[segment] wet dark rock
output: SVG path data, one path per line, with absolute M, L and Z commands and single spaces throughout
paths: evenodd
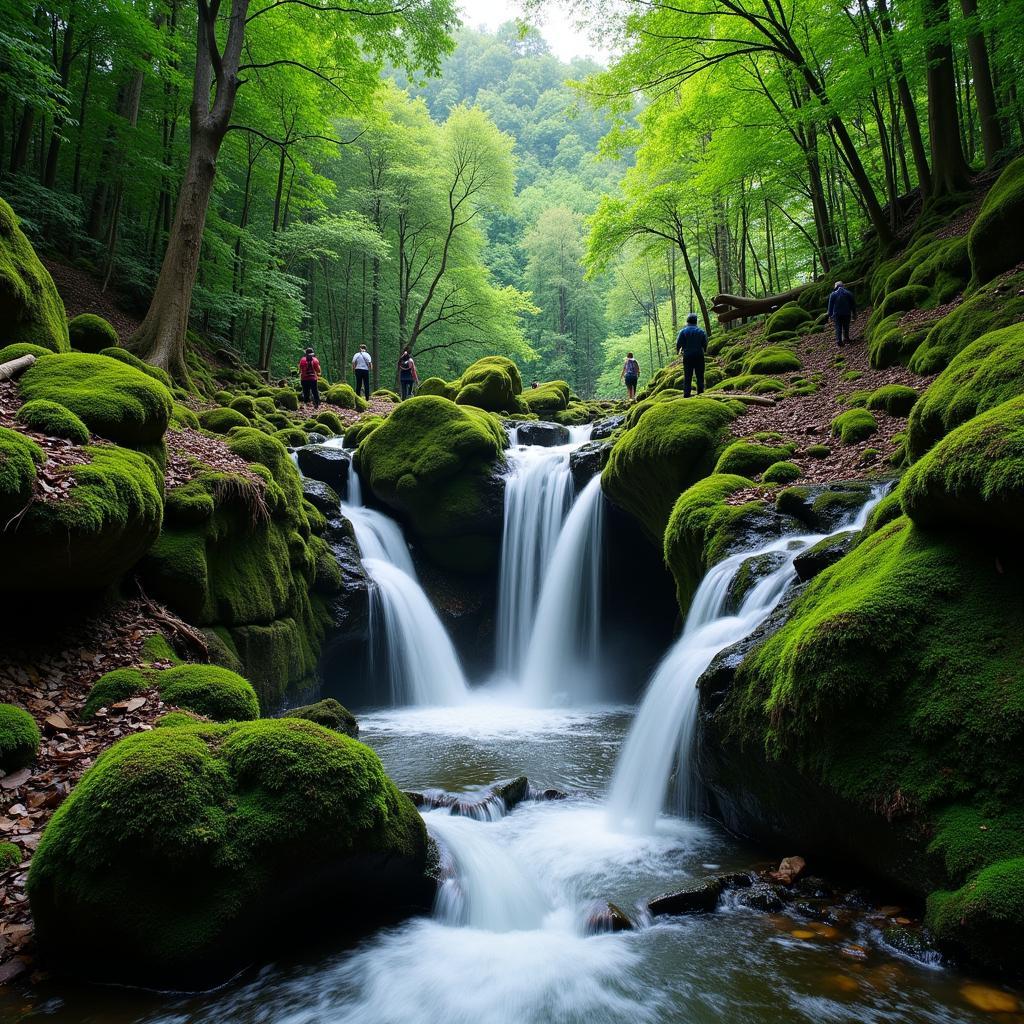
M 717 877 L 725 890 L 747 889 L 754 885 L 754 879 L 750 873 L 746 872 L 738 871 L 718 875 Z
M 520 776 L 507 782 L 498 783 L 492 787 L 492 792 L 504 802 L 506 810 L 510 811 L 516 806 L 528 798 L 530 794 L 527 776 Z
M 303 479 L 302 484 L 303 494 L 306 500 L 326 516 L 331 516 L 338 513 L 341 501 L 340 497 L 333 487 L 319 480 L 308 478 Z
M 370 582 L 363 566 L 353 527 L 349 520 L 339 513 L 336 505 L 334 514 L 329 516 L 323 537 L 329 546 L 342 575 L 340 590 L 327 601 L 330 620 L 321 653 L 321 675 L 325 680 L 341 679 L 346 681 L 346 700 L 350 699 L 351 688 L 348 684 L 365 666 L 366 646 L 369 630 L 370 604 Z
M 895 924 L 891 924 L 883 929 L 881 934 L 883 942 L 898 953 L 924 963 L 932 963 L 940 959 L 940 955 L 932 942 L 931 937 L 925 929 L 911 927 Z
M 801 894 L 816 899 L 826 899 L 831 898 L 834 894 L 833 888 L 822 878 L 815 876 L 804 876 L 796 883 L 796 887 Z
M 826 538 L 797 555 L 793 564 L 798 577 L 803 581 L 807 581 L 837 562 L 855 547 L 860 536 L 860 531 L 852 530 Z
M 482 820 L 497 818 L 510 811 L 520 803 L 532 797 L 527 777 L 520 776 L 511 780 L 496 784 L 483 794 L 467 795 L 452 794 L 441 790 L 406 791 L 406 795 L 418 809 L 428 809 L 449 808 L 453 815 L 470 817 Z
M 569 464 L 575 488 L 578 493 L 592 478 L 602 472 L 609 459 L 612 446 L 609 442 L 591 441 L 574 450 L 570 455 Z
M 786 554 L 781 551 L 770 551 L 746 559 L 740 566 L 727 591 L 725 612 L 732 614 L 738 612 L 744 600 L 756 584 L 778 570 L 786 560 Z
M 568 798 L 568 794 L 564 791 L 552 788 L 550 788 L 543 791 L 538 797 L 539 800 L 548 801 L 554 801 L 563 800 Z
M 343 499 L 347 499 L 349 468 L 351 461 L 351 453 L 338 448 L 326 447 L 322 445 L 308 445 L 295 450 L 299 468 L 304 476 L 330 485 Z
M 812 529 L 822 533 L 829 533 L 854 518 L 859 510 L 871 498 L 872 484 L 862 480 L 854 480 L 812 485 L 800 485 L 789 487 L 780 492 L 776 502 L 776 509 L 781 513 L 793 517 Z
M 307 436 L 307 443 L 310 445 L 324 444 L 328 439 L 326 435 L 316 432 L 310 432 Z
M 634 926 L 628 915 L 614 903 L 608 902 L 596 905 L 588 916 L 585 928 L 587 934 L 593 935 L 595 934 L 612 933 L 633 930 Z
M 764 883 L 758 883 L 753 885 L 748 889 L 741 892 L 737 897 L 737 902 L 743 906 L 766 913 L 775 913 L 783 909 L 784 902 L 774 886 Z
M 626 418 L 625 414 L 618 414 L 596 421 L 593 425 L 591 435 L 591 441 L 603 440 L 609 438 L 613 432 L 621 427 L 624 423 Z
M 568 444 L 570 440 L 570 433 L 567 427 L 557 423 L 541 421 L 525 421 L 517 423 L 517 442 L 522 445 L 533 445 L 547 447 L 553 447 Z
M 722 882 L 716 877 L 710 877 L 696 881 L 678 890 L 657 897 L 648 903 L 648 908 L 652 916 L 675 915 L 710 912 L 715 910 L 723 890 Z

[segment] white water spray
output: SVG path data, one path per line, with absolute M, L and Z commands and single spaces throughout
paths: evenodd
M 823 539 L 824 535 L 781 538 L 757 550 L 736 554 L 709 569 L 695 595 L 682 634 L 655 671 L 620 753 L 607 802 L 611 823 L 638 832 L 652 832 L 661 812 L 675 765 L 680 764 L 679 789 L 683 814 L 694 814 L 697 808 L 697 785 L 691 769 L 698 704 L 697 682 L 718 653 L 749 636 L 779 604 L 795 578 L 793 563 L 799 552 Z M 744 598 L 737 614 L 725 614 L 730 588 L 744 561 L 772 552 L 782 555 L 780 567 L 758 582 Z M 861 510 L 855 519 L 838 528 L 833 535 L 863 528 L 869 514 L 880 497 L 878 493 Z

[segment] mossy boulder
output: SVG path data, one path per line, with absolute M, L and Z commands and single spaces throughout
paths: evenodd
M 612 501 L 637 519 L 654 542 L 660 546 L 676 500 L 683 491 L 713 471 L 718 458 L 729 442 L 729 426 L 738 411 L 733 403 L 703 398 L 686 398 L 663 394 L 643 407 L 637 406 L 632 411 L 637 417 L 615 443 L 602 477 L 603 490 Z
M 715 473 L 752 477 L 762 472 L 775 463 L 785 459 L 792 455 L 795 449 L 792 445 L 771 445 L 744 440 L 731 443 L 721 455 L 715 467 Z
M 348 448 L 353 449 L 357 448 L 366 437 L 385 422 L 385 418 L 377 415 L 370 415 L 362 418 L 346 427 L 345 434 L 345 443 Z
M 809 313 L 796 302 L 791 302 L 784 305 L 766 317 L 764 335 L 766 339 L 772 339 L 781 334 L 790 334 L 797 331 L 812 319 Z
M 20 433 L 8 428 L 0 427 L 0 538 L 4 534 L 13 521 L 30 503 L 36 478 L 36 468 L 42 464 L 46 456 L 41 447 Z
M 857 514 L 872 496 L 872 485 L 863 480 L 837 481 L 827 484 L 790 486 L 779 492 L 776 501 L 776 508 L 781 514 L 789 516 L 817 532 L 828 533 L 856 518 Z
M 282 717 L 303 719 L 342 733 L 354 739 L 358 738 L 359 728 L 355 716 L 336 700 L 332 698 L 325 698 L 313 704 L 302 706 L 286 711 Z
M 918 458 L 948 432 L 975 416 L 1024 393 L 1024 323 L 983 335 L 958 353 L 915 405 L 908 422 L 907 445 L 911 457 Z
M 402 514 L 419 538 L 429 541 L 431 554 L 449 568 L 481 572 L 493 567 L 502 525 L 501 453 L 509 440 L 497 417 L 473 407 L 458 405 L 444 398 L 419 396 L 403 403 L 359 444 L 358 461 L 361 474 L 379 500 Z
M 1024 220 L 1024 158 L 1019 157 L 1007 166 L 989 191 L 968 234 L 968 246 L 975 283 L 985 283 L 1024 260 L 1024 237 L 1019 226 Z
M 45 399 L 64 405 L 79 417 L 91 431 L 107 439 L 133 448 L 160 442 L 167 429 L 173 406 L 172 394 L 157 380 L 127 364 L 103 355 L 71 353 L 50 355 L 40 358 L 18 381 L 25 400 Z
M 75 317 L 68 323 L 68 329 L 71 347 L 78 352 L 98 353 L 109 347 L 116 347 L 119 342 L 117 332 L 109 322 L 99 315 L 86 313 Z
M 1020 532 L 1024 527 L 1024 396 L 1019 396 L 972 419 L 951 432 L 909 469 L 903 480 L 901 494 L 904 509 L 918 525 Z
M 22 708 L 11 704 L 0 703 L 0 770 L 8 774 L 27 766 L 34 761 L 39 751 L 41 740 L 39 729 L 32 715 Z
M 799 465 L 787 460 L 781 460 L 770 465 L 761 475 L 761 483 L 785 485 L 794 482 L 804 474 Z
M 839 438 L 842 444 L 846 445 L 859 443 L 877 431 L 877 422 L 871 412 L 863 408 L 852 408 L 841 414 L 834 419 L 831 426 L 832 436 Z
M 260 713 L 258 698 L 251 684 L 238 674 L 220 666 L 187 664 L 161 671 L 156 678 L 161 697 L 164 703 L 196 712 L 216 721 L 246 721 L 258 718 Z
M 528 388 L 524 390 L 521 397 L 529 412 L 546 415 L 566 409 L 569 405 L 571 392 L 567 383 L 559 380 L 539 384 L 537 388 Z
M 280 718 L 227 725 L 178 726 L 127 737 L 102 754 L 50 820 L 33 860 L 28 885 L 38 947 L 46 961 L 62 970 L 100 980 L 164 987 L 193 988 L 221 981 L 245 963 L 294 949 L 295 935 L 351 935 L 400 914 L 430 907 L 434 886 L 425 878 L 430 852 L 424 824 L 412 804 L 388 779 L 375 753 L 350 738 L 307 721 Z
M 90 689 L 86 702 L 81 711 L 81 720 L 88 721 L 93 719 L 102 708 L 110 709 L 115 704 L 129 699 L 144 692 L 155 685 L 150 675 L 137 668 L 119 668 L 106 673 L 95 682 Z
M 10 361 L 28 355 L 32 355 L 37 358 L 46 355 L 51 354 L 49 350 L 38 345 L 30 343 L 13 343 L 0 348 L 0 363 Z
M 22 855 L 20 847 L 11 842 L 2 842 L 0 845 L 0 872 L 6 871 L 18 866 L 22 860 Z
M 417 388 L 417 395 L 426 397 L 430 396 L 447 398 L 454 401 L 458 393 L 457 384 L 452 384 L 437 376 L 432 376 L 422 380 Z
M 868 396 L 865 403 L 867 409 L 884 411 L 894 416 L 904 418 L 909 416 L 920 395 L 915 389 L 908 386 L 896 384 L 890 384 L 878 388 Z
M 520 410 L 521 404 L 518 399 L 523 390 L 520 371 L 512 360 L 499 356 L 490 356 L 479 359 L 469 366 L 455 384 L 457 391 L 454 401 L 460 405 L 467 405 L 493 412 L 515 412 Z
M 78 445 L 85 445 L 89 439 L 89 432 L 85 425 L 75 414 L 59 403 L 43 399 L 37 399 L 25 403 L 18 409 L 16 420 L 28 430 L 49 436 L 67 439 Z
M 365 399 L 357 395 L 353 388 L 346 383 L 338 383 L 328 388 L 322 397 L 328 403 L 345 409 L 363 411 L 368 407 Z
M 103 349 L 99 354 L 126 364 L 158 381 L 169 389 L 175 389 L 172 379 L 166 371 L 143 360 L 132 352 L 120 347 L 112 346 Z M 178 393 L 176 397 L 187 397 L 188 392 Z
M 3 344 L 31 343 L 52 352 L 68 352 L 70 344 L 64 305 L 50 275 L 38 258 L 19 225 L 18 219 L 9 205 L 0 198 L 0 321 Z
M 795 352 L 787 348 L 776 346 L 770 346 L 753 351 L 743 364 L 744 373 L 749 375 L 766 374 L 781 374 L 801 370 L 802 362 Z

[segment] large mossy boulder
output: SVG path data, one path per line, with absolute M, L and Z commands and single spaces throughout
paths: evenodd
M 23 708 L 10 704 L 0 703 L 0 771 L 11 773 L 29 765 L 34 761 L 39 752 L 41 740 L 39 729 L 32 715 Z
M 811 315 L 795 301 L 784 305 L 770 314 L 765 319 L 764 335 L 766 339 L 771 339 L 781 335 L 789 335 L 797 331 L 812 320 Z
M 729 425 L 737 413 L 736 404 L 709 399 L 687 399 L 663 391 L 657 398 L 635 406 L 627 420 L 628 428 L 616 442 L 602 476 L 602 486 L 608 497 L 640 522 L 652 540 L 659 548 L 675 501 L 684 490 L 713 471 L 719 456 L 729 442 Z
M 45 356 L 28 369 L 18 382 L 25 400 L 44 399 L 60 403 L 72 411 L 95 433 L 104 438 L 129 447 L 140 447 L 157 444 L 162 440 L 173 410 L 173 398 L 168 389 L 154 378 L 126 363 L 103 355 L 70 353 Z
M 429 847 L 424 824 L 410 801 L 391 784 L 373 750 L 339 733 L 296 718 L 221 725 L 179 726 L 131 736 L 103 753 L 50 820 L 33 860 L 28 886 L 40 954 L 56 969 L 97 980 L 190 989 L 220 981 L 246 963 L 294 949 L 296 937 L 322 933 L 346 938 L 407 912 L 429 908 L 434 888 L 427 878 Z
M 1024 393 L 1024 323 L 985 334 L 958 353 L 915 405 L 909 419 L 907 435 L 907 449 L 912 458 L 918 458 L 950 431 L 977 415 Z
M 0 427 L 0 539 L 20 513 L 27 508 L 32 499 L 34 483 L 37 477 L 36 469 L 45 459 L 45 454 L 40 446 L 20 433 L 8 428 Z
M 100 315 L 85 313 L 75 317 L 68 324 L 69 337 L 72 348 L 79 352 L 97 354 L 108 348 L 116 348 L 119 343 L 118 334 L 111 324 Z
M 1024 235 L 1019 228 L 1024 219 L 1024 157 L 1019 157 L 1008 165 L 988 193 L 968 235 L 968 244 L 974 279 L 977 283 L 985 283 L 1024 260 Z
M 455 402 L 460 405 L 467 405 L 493 412 L 515 412 L 521 410 L 521 403 L 518 397 L 523 391 L 520 371 L 512 360 L 499 356 L 488 356 L 478 360 L 466 369 L 456 384 L 457 390 Z
M 48 272 L 39 260 L 27 238 L 21 230 L 16 216 L 10 206 L 0 198 L 0 345 L 31 343 L 53 352 L 67 352 L 70 346 L 67 322 L 63 302 Z
M 496 563 L 503 516 L 501 479 L 502 452 L 509 440 L 497 417 L 470 406 L 461 406 L 439 396 L 416 397 L 405 402 L 359 444 L 358 459 L 361 475 L 378 499 L 404 516 L 432 559 L 445 568 L 474 572 L 490 571 Z
M 543 417 L 567 409 L 570 402 L 571 390 L 565 381 L 558 380 L 540 384 L 535 388 L 531 387 L 524 390 L 521 397 L 529 412 L 538 414 Z
M 951 432 L 909 470 L 902 483 L 901 498 L 905 511 L 919 525 L 929 527 L 942 526 L 969 530 L 1021 532 L 1024 528 L 1024 396 L 1019 396 L 973 418 Z

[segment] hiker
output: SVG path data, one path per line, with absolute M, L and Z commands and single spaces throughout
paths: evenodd
M 401 387 L 401 396 L 403 401 L 412 396 L 414 387 L 419 381 L 415 363 L 409 348 L 405 348 L 398 361 L 399 376 Z
M 302 391 L 302 399 L 304 403 L 312 403 L 315 408 L 319 407 L 320 401 L 319 396 L 318 381 L 321 375 L 321 367 L 312 347 L 306 347 L 304 356 L 300 360 L 298 365 Z
M 853 293 L 845 287 L 842 281 L 836 281 L 834 288 L 829 297 L 827 312 L 828 318 L 833 321 L 837 346 L 841 347 L 845 344 L 850 343 L 850 332 L 851 320 L 856 314 L 856 302 Z
M 620 380 L 624 382 L 627 389 L 628 401 L 635 401 L 637 384 L 640 374 L 640 367 L 638 362 L 634 357 L 633 352 L 628 352 L 620 376 Z
M 356 384 L 355 389 L 357 398 L 360 394 L 361 390 L 365 393 L 365 397 L 368 401 L 370 397 L 370 371 L 372 367 L 372 361 L 365 344 L 361 344 L 357 353 L 353 356 L 352 363 Z
M 705 354 L 708 344 L 708 337 L 704 330 L 697 326 L 697 314 L 689 313 L 686 326 L 679 331 L 676 341 L 677 355 L 682 353 L 684 372 L 684 397 L 689 398 L 691 394 L 691 385 L 694 375 L 696 376 L 697 394 L 703 394 L 705 377 Z

